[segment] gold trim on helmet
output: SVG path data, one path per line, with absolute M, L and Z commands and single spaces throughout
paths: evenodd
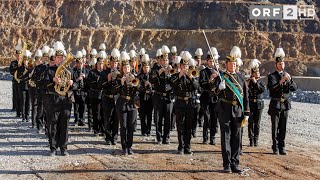
M 236 58 L 232 57 L 234 56 L 228 55 L 226 57 L 226 61 L 229 62 L 227 61 L 232 62 L 236 62 Z

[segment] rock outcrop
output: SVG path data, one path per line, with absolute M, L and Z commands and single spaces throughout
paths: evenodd
M 249 20 L 249 6 L 253 4 L 262 4 L 255 1 L 201 1 L 179 0 L 171 1 L 167 0 L 161 1 L 144 0 L 140 1 L 131 0 L 127 1 L 101 1 L 50 0 L 48 1 L 3 1 L 0 6 L 1 13 L 0 18 L 0 64 L 8 64 L 13 57 L 15 46 L 19 38 L 28 39 L 34 41 L 33 51 L 44 45 L 50 45 L 57 40 L 62 40 L 68 48 L 75 52 L 83 47 L 87 49 L 98 48 L 100 43 L 105 42 L 109 53 L 114 46 L 123 49 L 139 48 L 143 46 L 151 56 L 155 56 L 155 50 L 165 44 L 169 46 L 177 45 L 178 51 L 188 50 L 194 53 L 196 48 L 200 47 L 207 51 L 207 47 L 201 30 L 205 30 L 211 46 L 217 47 L 222 58 L 227 54 L 234 45 L 240 46 L 244 59 L 258 58 L 264 61 L 263 66 L 273 59 L 274 50 L 279 46 L 283 47 L 289 59 L 303 61 L 302 69 L 298 70 L 301 76 L 301 70 L 307 74 L 309 63 L 315 63 L 319 60 L 320 44 L 320 23 L 318 19 L 310 21 Z M 264 4 L 285 3 L 295 4 L 296 1 L 271 0 Z M 312 4 L 319 8 L 320 2 L 306 1 L 307 4 Z M 317 8 L 318 16 L 320 14 Z

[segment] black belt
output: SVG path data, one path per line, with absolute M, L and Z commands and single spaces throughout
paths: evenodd
M 254 98 L 256 99 L 249 99 L 249 101 L 254 102 L 262 101 L 262 99 L 258 99 Z
M 177 99 L 187 101 L 191 99 L 191 97 L 185 96 L 187 97 L 177 96 Z
M 220 98 L 220 100 L 226 103 L 231 104 L 234 106 L 238 104 L 238 101 L 233 101 L 222 98 Z
M 154 92 L 159 95 L 165 96 L 169 95 L 167 93 L 163 93 L 156 91 Z
M 277 101 L 284 102 L 288 100 L 289 99 L 283 98 L 271 98 L 271 102 L 273 99 L 273 101 Z
M 46 92 L 47 95 L 55 95 L 60 96 L 58 93 L 54 92 Z
M 132 99 L 130 96 L 120 95 L 120 97 L 128 101 Z
M 103 96 L 113 99 L 114 97 L 114 95 L 107 94 L 103 94 Z

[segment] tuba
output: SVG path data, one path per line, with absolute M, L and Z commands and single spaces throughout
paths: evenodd
M 62 96 L 65 96 L 67 93 L 70 87 L 70 85 L 68 85 L 68 81 L 72 80 L 72 76 L 71 72 L 67 69 L 70 64 L 74 61 L 74 58 L 72 54 L 70 53 L 68 53 L 68 54 L 65 61 L 57 68 L 55 75 L 55 77 L 60 78 L 60 80 L 61 80 L 59 84 L 55 84 L 54 88 L 55 88 L 56 93 L 57 93 Z
M 138 87 L 140 84 L 140 80 L 137 78 L 131 73 L 123 75 L 126 77 L 126 83 L 131 86 L 134 87 Z
M 200 71 L 196 69 L 191 69 L 193 70 L 189 69 L 187 72 L 187 75 L 190 76 L 191 75 L 196 78 L 200 76 Z
M 23 46 L 22 53 L 20 56 L 20 58 L 18 62 L 18 67 L 22 66 L 23 61 L 23 57 L 25 53 L 25 50 L 26 52 L 28 46 L 26 42 L 23 42 Z M 26 74 L 28 71 L 26 68 L 25 70 L 21 76 L 19 77 L 18 76 L 18 71 L 16 70 L 14 74 L 14 78 L 19 84 L 21 80 L 20 81 L 20 77 Z M 19 41 L 20 42 L 21 42 L 20 38 Z

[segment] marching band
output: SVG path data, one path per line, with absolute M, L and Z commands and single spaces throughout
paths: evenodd
M 217 49 L 210 47 L 205 61 L 202 65 L 203 50 L 199 47 L 193 57 L 189 51 L 183 51 L 178 57 L 176 46 L 170 48 L 164 44 L 157 52 L 155 59 L 151 58 L 143 47 L 139 52 L 133 50 L 121 52 L 115 47 L 108 56 L 105 44 L 99 45 L 99 52 L 95 49 L 89 50 L 88 57 L 85 49 L 80 50 L 74 55 L 66 51 L 63 42 L 57 41 L 52 48 L 44 46 L 36 51 L 33 59 L 30 50 L 31 42 L 19 42 L 16 48 L 16 59 L 10 63 L 10 72 L 14 77 L 12 81 L 13 97 L 13 109 L 22 120 L 28 123 L 31 106 L 31 126 L 37 128 L 38 133 L 46 133 L 50 146 L 50 156 L 56 156 L 59 148 L 62 156 L 67 156 L 68 130 L 72 107 L 74 111 L 75 124 L 81 126 L 88 125 L 89 129 L 96 136 L 104 136 L 107 145 L 117 145 L 119 132 L 123 155 L 134 155 L 132 146 L 138 118 L 141 123 L 141 136 L 150 136 L 154 133 L 158 144 L 170 144 L 170 132 L 176 128 L 178 139 L 177 154 L 193 154 L 191 147 L 191 139 L 196 136 L 198 126 L 203 127 L 203 144 L 216 145 L 216 136 L 219 126 L 221 134 L 221 147 L 224 172 L 241 172 L 240 159 L 243 134 L 242 126 L 248 121 L 248 134 L 250 146 L 258 146 L 261 115 L 264 107 L 263 93 L 269 88 L 271 99 L 268 111 L 272 121 L 272 149 L 275 154 L 286 155 L 285 140 L 288 112 L 291 108 L 290 99 L 290 92 L 295 91 L 297 87 L 291 76 L 284 69 L 285 65 L 284 60 L 285 54 L 282 48 L 278 48 L 275 53 L 275 72 L 268 75 L 267 85 L 260 77 L 259 67 L 260 61 L 256 59 L 250 61 L 249 66 L 251 75 L 248 80 L 239 70 L 241 63 L 241 49 L 235 46 L 225 58 L 225 68 L 222 70 L 218 62 L 219 56 Z M 151 130 L 152 124 L 155 124 L 155 133 Z

